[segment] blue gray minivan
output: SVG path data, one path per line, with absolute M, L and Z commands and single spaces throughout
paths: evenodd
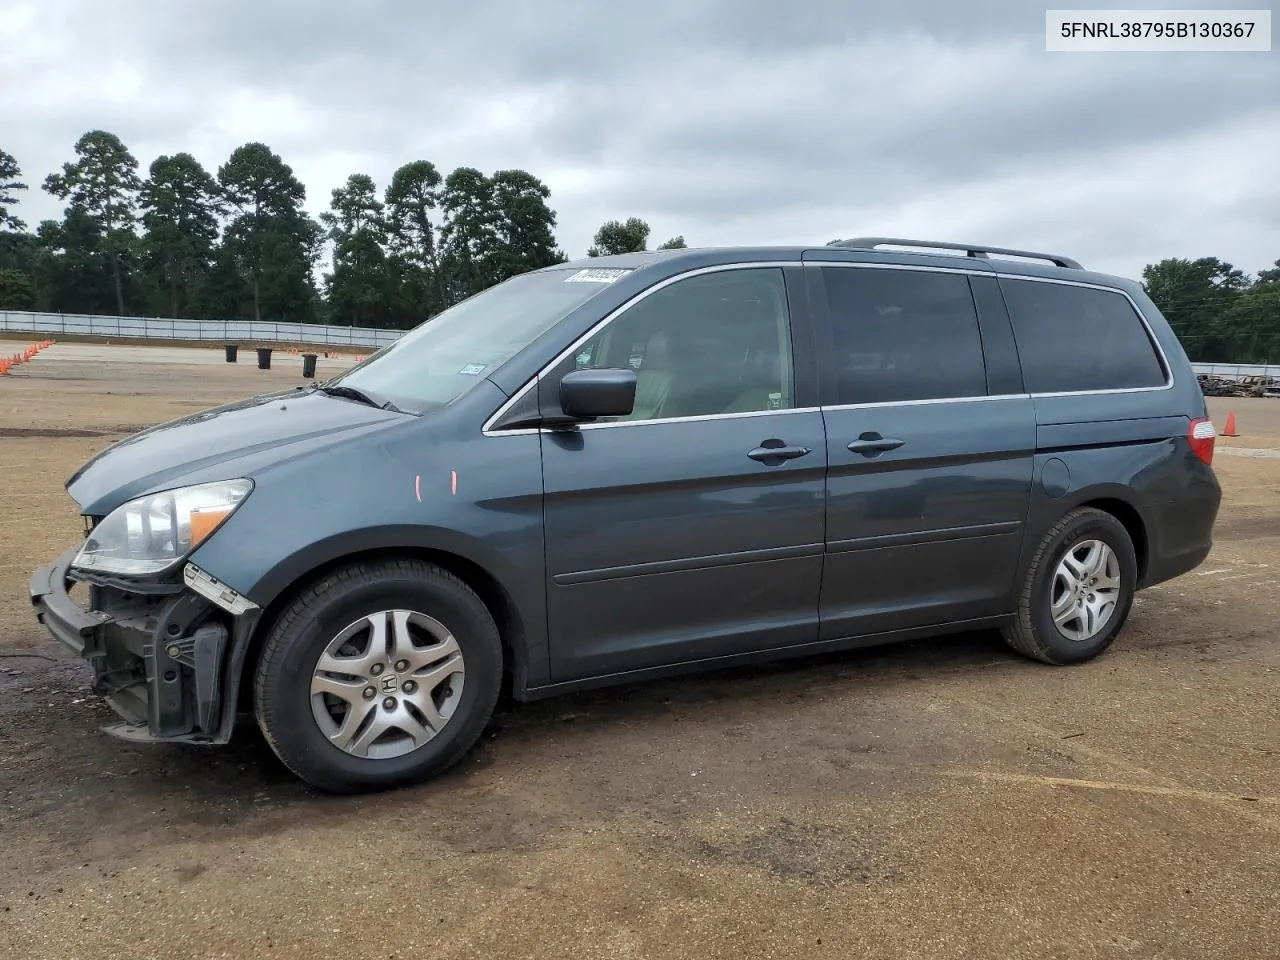
M 871 237 L 812 246 L 661 251 L 600 257 L 521 274 L 452 307 L 333 379 L 208 410 L 139 432 L 90 459 L 66 483 L 86 522 L 86 538 L 30 578 L 35 614 L 54 637 L 92 663 L 95 689 L 122 718 L 107 730 L 128 740 L 225 744 L 239 719 L 252 716 L 283 764 L 317 788 L 338 792 L 389 787 L 434 776 L 462 757 L 480 736 L 504 687 L 517 700 L 668 674 L 984 628 L 998 628 L 1015 651 L 1048 664 L 1080 663 L 1105 651 L 1127 619 L 1135 591 L 1186 573 L 1207 557 L 1222 493 L 1212 468 L 1215 434 L 1199 384 L 1171 328 L 1137 282 L 1092 272 L 1067 257 L 983 246 Z

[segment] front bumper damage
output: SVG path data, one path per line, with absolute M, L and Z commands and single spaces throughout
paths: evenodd
M 28 591 L 38 620 L 58 642 L 87 661 L 93 669 L 93 691 L 102 697 L 122 720 L 102 728 L 108 733 L 131 741 L 159 741 L 215 744 L 227 742 L 234 726 L 241 668 L 250 637 L 261 611 L 252 603 L 188 563 L 181 583 L 135 584 L 114 580 L 105 582 L 76 573 L 70 565 L 79 547 L 74 547 L 32 573 Z M 77 580 L 90 582 L 90 610 L 79 606 L 68 592 Z

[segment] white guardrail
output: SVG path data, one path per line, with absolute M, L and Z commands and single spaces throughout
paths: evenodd
M 1280 365 L 1274 364 L 1242 364 L 1220 363 L 1191 363 L 1196 375 L 1202 374 L 1232 379 L 1238 379 L 1251 376 L 1259 376 L 1280 377 Z
M 9 311 L 0 311 L 0 334 L 45 334 L 56 340 L 58 334 L 126 338 L 197 341 L 232 344 L 251 343 L 312 344 L 320 346 L 378 348 L 393 342 L 406 332 L 397 330 L 283 322 L 236 320 L 203 320 L 125 317 Z
M 154 318 L 142 318 L 15 311 L 0 311 L 0 332 L 23 334 L 63 334 L 146 339 L 182 340 L 222 343 L 301 343 L 329 346 L 377 348 L 393 342 L 406 332 L 399 330 L 266 321 L 228 320 L 224 321 Z M 1280 364 L 1192 363 L 1195 373 L 1232 378 L 1251 376 L 1280 377 Z

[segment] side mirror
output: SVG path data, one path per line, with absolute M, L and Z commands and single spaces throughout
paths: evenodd
M 628 368 L 605 368 L 573 371 L 562 378 L 559 389 L 561 407 L 568 416 L 577 419 L 591 419 L 601 417 L 624 416 L 632 412 L 634 406 L 637 380 L 635 370 Z

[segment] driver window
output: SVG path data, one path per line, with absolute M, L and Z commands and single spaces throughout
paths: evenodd
M 680 280 L 637 302 L 575 351 L 558 372 L 562 375 L 575 369 L 632 367 L 637 373 L 636 401 L 631 415 L 610 420 L 639 421 L 787 409 L 794 407 L 791 343 L 784 278 L 780 268 L 725 269 Z

